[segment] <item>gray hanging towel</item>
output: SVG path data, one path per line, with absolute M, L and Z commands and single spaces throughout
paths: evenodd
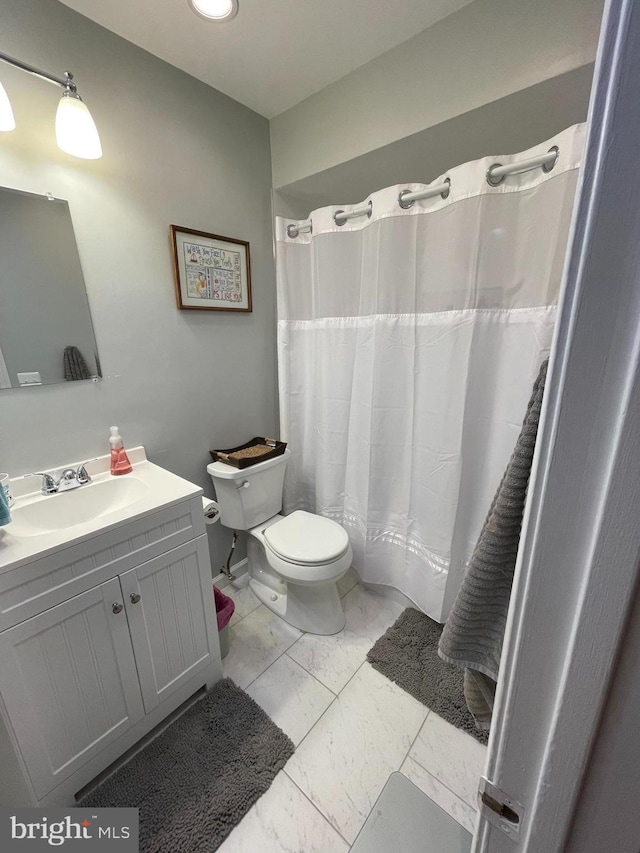
M 492 503 L 470 562 L 469 567 L 441 636 L 438 651 L 443 660 L 465 669 L 464 678 L 465 699 L 479 729 L 485 731 L 490 727 L 496 685 L 528 485 L 538 428 L 548 363 L 548 358 L 540 368 L 517 443 Z
M 93 374 L 91 373 L 83 356 L 78 348 L 74 346 L 67 346 L 64 351 L 63 358 L 64 377 L 66 381 L 82 380 L 91 378 Z

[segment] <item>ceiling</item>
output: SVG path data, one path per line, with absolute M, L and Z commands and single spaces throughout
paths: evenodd
M 214 23 L 201 20 L 191 11 L 186 0 L 60 0 L 66 5 L 144 49 L 221 91 L 266 117 L 271 118 L 470 3 L 471 0 L 307 0 L 239 0 L 238 16 L 226 23 Z

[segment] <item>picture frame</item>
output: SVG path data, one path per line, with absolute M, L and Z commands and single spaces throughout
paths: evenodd
M 252 312 L 251 276 L 250 267 L 250 242 L 171 224 L 170 229 L 173 252 L 177 306 L 181 310 Z

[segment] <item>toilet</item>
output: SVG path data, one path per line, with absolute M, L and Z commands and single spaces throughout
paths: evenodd
M 222 462 L 211 463 L 207 467 L 215 486 L 222 524 L 234 530 L 248 531 L 247 554 L 251 589 L 263 604 L 290 624 L 305 632 L 327 635 L 339 632 L 345 626 L 345 618 L 336 583 L 349 569 L 353 557 L 346 530 L 335 521 L 307 512 L 298 510 L 287 516 L 281 515 L 284 477 L 290 451 L 285 449 L 284 454 L 240 470 Z

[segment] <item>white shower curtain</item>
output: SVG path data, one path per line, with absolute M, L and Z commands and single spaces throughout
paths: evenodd
M 436 621 L 446 619 L 493 496 L 513 448 L 540 363 L 549 352 L 585 129 L 581 124 L 528 151 L 464 164 L 445 173 L 451 182 L 449 197 L 423 200 L 404 211 L 397 202 L 401 189 L 424 190 L 421 184 L 391 187 L 371 194 L 372 213 L 336 226 L 332 214 L 348 205 L 318 209 L 311 214 L 313 234 L 286 235 L 292 220 L 277 219 L 278 337 L 281 433 L 292 450 L 285 491 L 285 512 L 303 508 L 344 524 L 354 550 L 354 565 L 364 581 L 398 588 Z M 559 147 L 558 161 L 548 174 L 541 169 L 507 177 L 499 187 L 488 186 L 487 168 L 545 154 L 553 144 Z

